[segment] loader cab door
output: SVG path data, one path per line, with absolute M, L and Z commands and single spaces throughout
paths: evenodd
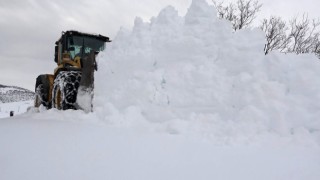
M 61 61 L 62 57 L 63 45 L 62 41 L 63 43 L 63 40 L 61 40 L 62 38 L 58 40 L 55 44 L 54 59 L 54 60 L 58 65 L 60 64 L 62 60 Z

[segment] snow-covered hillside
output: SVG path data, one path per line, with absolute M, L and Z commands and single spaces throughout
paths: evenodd
M 34 92 L 31 91 L 20 87 L 13 86 L 9 86 L 1 85 L 0 83 L 0 103 L 18 102 L 23 101 L 29 101 L 34 99 Z
M 267 56 L 263 54 L 264 36 L 260 29 L 244 30 L 233 33 L 230 23 L 216 18 L 216 11 L 203 0 L 194 0 L 185 16 L 178 16 L 178 12 L 171 6 L 164 9 L 149 22 L 144 22 L 138 17 L 132 30 L 121 29 L 118 35 L 99 58 L 99 70 L 95 75 L 95 88 L 94 113 L 85 114 L 84 112 L 71 110 L 63 111 L 39 109 L 40 113 L 29 112 L 22 115 L 0 120 L 0 179 L 123 179 L 170 179 L 174 180 L 217 179 L 239 179 L 318 180 L 320 176 L 320 61 L 312 55 L 287 55 L 274 52 Z

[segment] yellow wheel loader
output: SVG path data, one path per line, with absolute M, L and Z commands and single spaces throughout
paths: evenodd
M 97 70 L 96 57 L 98 53 L 104 50 L 106 42 L 112 42 L 106 36 L 83 33 L 76 31 L 68 31 L 62 32 L 62 36 L 55 44 L 55 55 L 54 59 L 58 66 L 55 69 L 53 74 L 43 74 L 38 76 L 36 80 L 35 91 L 35 107 L 42 105 L 48 109 L 55 108 L 63 110 L 70 109 L 81 109 L 87 112 L 92 111 L 92 103 L 94 83 L 94 70 Z

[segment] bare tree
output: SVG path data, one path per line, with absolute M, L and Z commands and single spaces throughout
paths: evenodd
M 288 24 L 279 17 L 270 17 L 270 19 L 264 19 L 260 27 L 266 34 L 266 38 L 267 42 L 264 48 L 264 53 L 267 54 L 273 50 L 278 50 L 285 53 L 295 53 L 299 54 L 304 53 L 315 53 L 320 59 L 320 20 L 310 20 L 307 15 L 304 14 L 300 20 L 297 16 L 291 20 L 290 20 Z M 256 14 L 259 12 L 262 5 L 255 0 L 239 0 L 235 3 L 230 3 L 224 6 L 223 2 L 212 0 L 214 5 L 217 10 L 219 18 L 221 18 L 231 21 L 234 31 L 236 31 L 248 27 L 256 17 Z
M 312 22 L 311 23 L 307 15 L 303 15 L 302 19 L 299 21 L 297 17 L 293 18 L 290 22 L 290 33 L 289 35 L 292 40 L 292 44 L 288 47 L 287 51 L 290 52 L 294 52 L 298 54 L 305 53 L 315 52 L 317 48 L 317 44 L 319 43 L 319 36 L 318 27 L 320 24 L 319 20 L 312 20 Z
M 229 3 L 228 5 L 224 6 L 222 2 L 217 2 L 213 0 L 212 0 L 214 5 L 217 9 L 219 18 L 227 19 L 227 20 L 231 21 L 233 28 L 235 31 L 248 27 L 256 17 L 257 12 L 259 12 L 261 7 L 262 7 L 262 4 L 259 4 L 258 1 L 248 0 L 249 1 L 243 0 L 239 0 L 235 3 L 237 4 Z
M 316 43 L 314 48 L 314 52 L 318 57 L 320 60 L 320 40 L 318 35 L 317 43 Z
M 272 17 L 268 20 L 269 19 L 264 19 L 260 27 L 266 34 L 266 38 L 267 42 L 266 42 L 264 50 L 265 54 L 267 54 L 273 50 L 279 50 L 280 52 L 301 54 L 302 53 L 315 53 L 320 59 L 320 30 L 319 32 L 320 20 L 310 20 L 307 15 L 303 15 L 302 18 L 295 17 L 290 20 L 288 25 L 279 17 Z
M 290 43 L 290 39 L 286 34 L 287 29 L 288 31 L 288 27 L 286 25 L 285 21 L 284 21 L 279 17 L 272 17 L 268 20 L 269 19 L 264 19 L 261 26 L 260 27 L 265 33 L 266 38 L 267 42 L 265 45 L 264 50 L 265 54 L 267 54 L 271 51 L 275 49 L 280 50 L 280 52 L 282 52 L 287 48 L 289 43 Z
M 231 3 L 228 5 L 224 7 L 222 2 L 217 2 L 213 1 L 214 5 L 216 8 L 217 9 L 219 18 L 228 20 L 233 23 L 237 19 L 235 5 Z

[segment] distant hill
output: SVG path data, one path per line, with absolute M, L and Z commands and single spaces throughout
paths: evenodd
M 33 100 L 34 98 L 34 92 L 31 91 L 20 87 L 13 86 L 9 86 L 1 85 L 0 83 L 0 103 L 4 103 L 15 102 Z

